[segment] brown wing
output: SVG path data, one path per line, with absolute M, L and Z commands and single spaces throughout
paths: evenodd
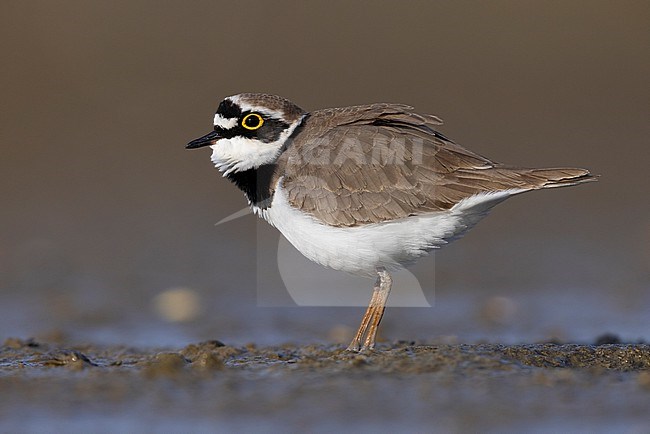
M 376 104 L 369 106 L 362 106 L 323 110 L 312 113 L 298 137 L 282 155 L 278 161 L 285 173 L 282 186 L 290 204 L 333 226 L 355 226 L 392 220 L 425 213 L 447 210 L 463 199 L 484 191 L 496 191 L 516 188 L 529 189 L 540 188 L 550 183 L 558 184 L 589 173 L 581 169 L 547 169 L 543 170 L 507 168 L 451 142 L 433 128 L 442 122 L 434 116 L 413 113 L 408 105 Z

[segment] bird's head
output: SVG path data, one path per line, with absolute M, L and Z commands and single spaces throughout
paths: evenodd
M 278 157 L 290 136 L 303 120 L 306 112 L 288 100 L 274 95 L 262 94 L 244 93 L 225 98 L 220 104 L 214 117 L 214 130 L 207 134 L 188 143 L 185 148 L 192 149 L 209 146 L 213 151 L 211 159 L 217 168 L 226 175 L 253 169 L 265 164 L 273 163 Z

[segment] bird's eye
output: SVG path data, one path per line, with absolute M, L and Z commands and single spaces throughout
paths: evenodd
M 264 121 L 260 115 L 256 113 L 249 113 L 242 119 L 241 123 L 243 127 L 249 130 L 257 130 L 263 125 Z

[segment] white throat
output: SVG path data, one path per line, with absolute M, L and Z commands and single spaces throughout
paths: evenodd
M 277 141 L 272 143 L 264 143 L 260 141 L 242 137 L 236 137 L 229 139 L 220 139 L 216 144 L 211 146 L 212 150 L 211 160 L 220 172 L 221 171 L 225 176 L 230 173 L 244 171 L 274 162 L 277 158 L 283 145 Z
M 212 150 L 211 160 L 217 168 L 225 176 L 233 172 L 239 172 L 253 169 L 265 164 L 269 164 L 275 162 L 281 152 L 283 145 L 296 128 L 301 123 L 302 117 L 296 121 L 288 128 L 282 132 L 277 140 L 269 143 L 265 143 L 255 139 L 246 138 L 241 136 L 228 139 L 220 139 L 215 144 L 210 146 Z

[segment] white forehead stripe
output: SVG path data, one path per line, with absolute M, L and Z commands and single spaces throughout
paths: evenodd
M 248 111 L 253 112 L 260 113 L 269 117 L 279 119 L 283 119 L 284 113 L 280 111 L 274 110 L 261 106 L 252 105 L 242 101 L 239 95 L 235 95 L 226 98 L 237 104 L 243 111 Z
M 214 117 L 214 123 L 213 121 L 214 126 L 216 126 L 225 129 L 230 129 L 236 126 L 239 119 L 235 118 L 225 118 L 219 114 L 217 113 Z

